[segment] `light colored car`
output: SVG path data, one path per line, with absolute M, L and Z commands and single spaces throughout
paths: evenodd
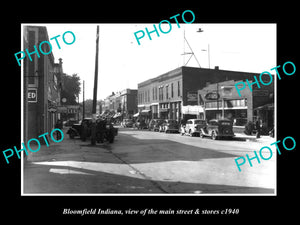
M 121 126 L 125 127 L 129 127 L 129 128 L 133 127 L 133 123 L 134 124 L 132 119 L 123 119 L 122 124 L 121 122 Z
M 181 129 L 181 135 L 188 134 L 191 136 L 200 136 L 201 128 L 205 127 L 206 126 L 206 122 L 205 120 L 197 119 L 189 119 L 183 127 L 183 129 Z

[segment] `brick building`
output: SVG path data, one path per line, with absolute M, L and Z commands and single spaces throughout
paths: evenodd
M 183 66 L 151 79 L 145 81 L 138 84 L 138 108 L 140 115 L 148 119 L 155 118 L 159 118 L 181 120 L 190 111 L 196 111 L 200 112 L 201 108 L 198 104 L 198 90 L 202 89 L 208 85 L 214 83 L 232 80 L 233 81 L 246 80 L 244 79 L 253 80 L 253 76 L 259 76 L 259 74 L 255 73 L 221 70 L 217 67 L 214 69 L 201 68 L 187 67 Z
M 46 132 L 50 133 L 60 115 L 57 111 L 57 106 L 60 106 L 61 80 L 61 76 L 63 72 L 62 67 L 62 60 L 59 58 L 59 63 L 55 63 L 53 54 L 51 53 L 47 55 L 41 54 L 39 58 L 36 53 L 31 54 L 32 62 L 26 56 L 23 61 L 23 114 L 24 142 L 32 138 L 36 138 L 40 135 Z M 44 41 L 49 41 L 49 39 L 46 27 L 40 26 L 23 26 L 23 52 L 26 48 L 31 53 L 35 51 L 34 46 L 39 46 L 40 43 Z M 50 50 L 48 45 L 42 45 L 43 52 L 49 52 Z

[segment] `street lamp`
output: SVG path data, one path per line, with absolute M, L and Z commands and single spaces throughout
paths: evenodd
M 200 51 L 208 51 L 208 58 L 209 70 L 210 68 L 210 52 L 209 43 L 208 45 L 208 49 L 207 50 L 203 49 Z M 201 33 L 205 31 L 200 28 L 195 32 L 197 32 Z

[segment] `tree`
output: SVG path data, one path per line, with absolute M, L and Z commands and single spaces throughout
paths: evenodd
M 72 76 L 65 74 L 64 73 L 62 77 L 62 81 L 63 87 L 61 93 L 61 98 L 66 98 L 67 102 L 61 104 L 68 105 L 78 105 L 77 98 L 80 93 L 81 89 L 80 85 L 81 85 L 80 81 L 80 77 L 76 74 L 73 74 Z

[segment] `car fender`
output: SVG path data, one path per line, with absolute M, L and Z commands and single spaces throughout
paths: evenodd
M 201 129 L 201 133 L 204 135 L 208 135 L 208 132 L 203 128 L 199 128 Z
M 71 127 L 70 129 L 69 127 L 69 131 L 68 129 L 67 134 L 74 133 L 75 135 L 79 135 L 78 131 L 75 129 Z

